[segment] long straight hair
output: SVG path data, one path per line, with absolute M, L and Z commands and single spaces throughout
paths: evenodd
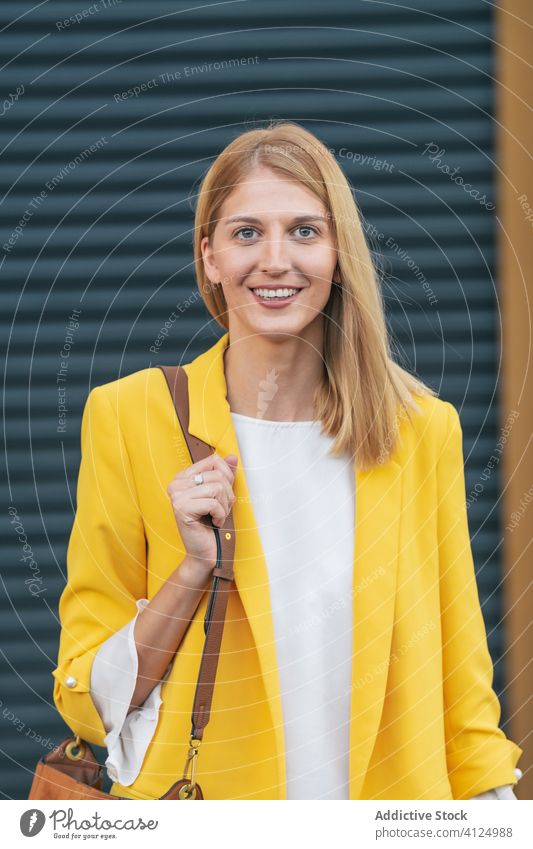
M 194 255 L 198 289 L 208 310 L 222 327 L 229 329 L 228 310 L 222 286 L 211 284 L 206 275 L 200 245 L 205 235 L 211 240 L 224 202 L 238 184 L 244 181 L 255 167 L 264 166 L 305 186 L 321 201 L 330 219 L 337 244 L 337 264 L 330 296 L 324 310 L 323 380 L 314 393 L 315 420 L 322 420 L 322 432 L 334 438 L 330 452 L 334 457 L 348 452 L 363 470 L 385 461 L 394 452 L 398 439 L 400 418 L 420 410 L 413 395 L 436 395 L 434 390 L 392 360 L 379 279 L 365 237 L 360 213 L 348 180 L 332 154 L 314 135 L 294 122 L 272 121 L 268 127 L 242 133 L 223 149 L 204 176 L 199 190 L 195 213 Z

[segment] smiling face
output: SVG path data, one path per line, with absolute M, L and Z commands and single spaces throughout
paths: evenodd
M 287 334 L 312 339 L 316 344 L 323 331 L 323 310 L 329 298 L 337 259 L 337 252 L 331 222 L 321 201 L 301 183 L 280 175 L 264 166 L 254 168 L 245 181 L 237 185 L 222 206 L 210 244 L 207 236 L 202 240 L 201 247 L 206 275 L 211 283 L 221 282 L 229 313 L 229 331 L 231 337 L 254 334 L 276 337 Z M 280 299 L 276 298 L 276 292 L 285 296 Z

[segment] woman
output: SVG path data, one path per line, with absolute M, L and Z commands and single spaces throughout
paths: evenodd
M 107 765 L 115 795 L 142 799 L 159 798 L 181 774 L 190 730 L 190 715 L 204 637 L 203 623 L 216 551 L 213 531 L 199 520 L 208 513 L 220 527 L 232 507 L 236 531 L 235 588 L 230 595 L 211 716 L 201 747 L 198 778 L 207 799 L 433 799 L 512 798 L 520 750 L 498 727 L 500 707 L 492 686 L 492 667 L 478 598 L 466 516 L 461 429 L 457 411 L 391 360 L 379 288 L 350 186 L 334 158 L 312 134 L 296 124 L 280 122 L 240 135 L 219 155 L 203 180 L 196 211 L 195 259 L 199 289 L 211 314 L 227 331 L 208 351 L 187 364 L 191 432 L 215 448 L 212 457 L 191 465 L 162 370 L 150 367 L 92 390 L 84 410 L 77 511 L 68 550 L 68 583 L 60 602 L 62 631 L 54 694 L 58 710 L 76 734 L 109 750 Z

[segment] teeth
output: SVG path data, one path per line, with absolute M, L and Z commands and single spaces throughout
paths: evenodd
M 262 289 L 258 288 L 253 290 L 255 293 L 261 297 L 269 299 L 278 298 L 289 297 L 295 294 L 299 290 L 297 289 Z

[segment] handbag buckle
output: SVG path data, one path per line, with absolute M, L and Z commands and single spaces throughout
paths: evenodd
M 186 759 L 182 778 L 186 779 L 190 764 L 191 770 L 191 778 L 189 783 L 181 787 L 179 791 L 179 799 L 195 799 L 196 795 L 196 781 L 197 763 L 200 743 L 201 741 L 191 736 L 189 743 L 189 747 Z

